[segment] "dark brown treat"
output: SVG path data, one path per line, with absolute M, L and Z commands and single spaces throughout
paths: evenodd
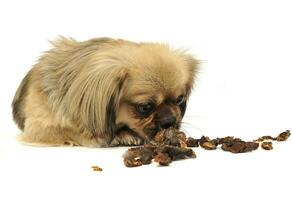
M 152 142 L 145 144 L 142 146 L 145 148 L 151 149 L 153 151 L 157 148 L 157 144 L 155 143 L 150 143 Z
M 186 143 L 187 142 L 183 140 L 179 140 L 180 144 L 179 147 L 183 148 L 187 148 L 188 147 Z
M 221 147 L 222 150 L 227 151 L 234 153 L 244 153 L 252 151 L 257 149 L 259 145 L 258 143 L 254 142 L 247 142 L 235 140 L 236 141 L 234 141 L 227 143 L 223 143 Z
M 138 158 L 129 159 L 131 158 L 124 158 L 124 162 L 125 166 L 129 167 L 133 167 L 142 166 L 143 164 L 141 160 L 137 157 Z
M 223 138 L 219 138 L 215 139 L 218 141 L 218 144 L 228 143 L 235 142 L 242 142 L 244 141 L 239 138 L 235 138 L 232 136 L 228 136 Z
M 259 147 L 259 142 L 263 142 L 261 145 L 263 149 L 270 150 L 272 149 L 272 142 L 265 142 L 265 140 L 272 140 L 283 141 L 287 140 L 290 135 L 291 134 L 289 130 L 281 133 L 276 137 L 267 136 L 263 136 L 259 138 L 253 142 L 248 142 L 244 141 L 239 138 L 234 138 L 233 136 L 229 136 L 222 138 L 211 139 L 207 136 L 203 136 L 199 139 L 195 139 L 191 137 L 187 138 L 183 132 L 178 131 L 173 128 L 168 129 L 160 131 L 155 136 L 153 140 L 141 147 L 131 148 L 126 151 L 124 155 L 124 164 L 128 167 L 133 167 L 140 166 L 144 164 L 150 164 L 153 159 L 161 165 L 169 165 L 170 162 L 180 159 L 189 158 L 196 158 L 195 151 L 186 147 L 198 147 L 199 145 L 203 148 L 207 150 L 213 150 L 217 149 L 217 146 L 220 145 L 222 150 L 227 151 L 234 153 L 242 153 L 249 152 L 255 150 Z
M 180 131 L 178 133 L 177 131 L 176 137 L 177 135 L 178 139 L 186 141 L 186 134 L 184 132 Z
M 155 153 L 167 153 L 170 158 L 174 161 L 175 160 L 183 159 L 187 157 L 192 158 L 196 158 L 196 156 L 195 152 L 191 149 L 178 147 L 170 145 L 162 145 L 164 146 L 159 146 L 155 151 Z
M 149 145 L 148 146 L 132 148 L 128 149 L 125 153 L 123 157 L 124 157 L 124 161 L 125 165 L 129 167 L 140 166 L 143 164 L 150 164 L 152 159 L 153 159 L 154 147 Z
M 159 143 L 163 143 L 164 142 L 166 138 L 165 133 L 164 131 L 160 131 L 162 132 L 158 132 L 155 136 L 153 140 L 155 141 L 153 142 Z
M 267 136 L 263 136 L 253 141 L 257 142 L 261 142 L 267 140 L 276 140 L 276 138 L 271 136 L 265 135 Z
M 211 139 L 213 140 L 209 141 L 217 147 L 219 144 L 219 140 L 217 139 Z
M 154 150 L 146 148 L 143 148 L 143 149 L 141 153 L 140 159 L 143 164 L 143 165 L 150 164 L 152 159 L 153 159 L 153 152 Z
M 261 147 L 266 150 L 272 150 L 273 149 L 272 142 L 262 142 Z
M 234 153 L 240 153 L 244 151 L 245 147 L 244 143 L 223 143 L 221 147 L 222 150 L 227 151 Z
M 221 138 L 217 138 L 218 144 L 229 143 L 233 141 L 234 139 L 234 137 L 232 136 L 226 136 L 228 137 Z
M 286 141 L 289 137 L 291 135 L 290 130 L 286 130 L 286 131 L 279 134 L 276 138 L 277 141 Z
M 253 142 L 245 142 L 246 146 L 246 150 L 245 148 L 244 152 L 248 152 L 258 149 L 259 145 L 259 143 Z
M 169 157 L 167 153 L 163 153 L 159 152 L 156 156 L 155 154 L 154 161 L 159 163 L 160 165 L 164 166 L 168 166 L 172 161 L 170 157 Z
M 215 150 L 217 147 L 215 144 L 210 141 L 206 141 L 208 142 L 203 142 L 201 145 L 201 147 L 207 150 Z
M 186 142 L 187 147 L 198 147 L 199 145 L 199 140 L 197 139 L 191 138 L 193 137 L 188 137 L 186 141 Z
M 263 136 L 255 140 L 257 142 L 262 142 L 266 140 L 271 140 L 282 141 L 286 141 L 289 137 L 291 135 L 290 130 L 287 130 L 281 133 L 276 137 L 268 136 L 269 135 Z
M 166 137 L 164 142 L 162 143 L 168 145 L 180 146 L 180 138 L 179 138 L 177 133 L 175 129 L 171 128 L 172 129 L 167 129 L 165 132 L 165 137 Z
M 209 142 L 210 140 L 210 138 L 206 136 L 202 135 L 204 136 L 201 136 L 200 140 L 199 138 L 199 143 L 201 147 L 204 142 Z
M 219 144 L 219 140 L 217 139 L 210 140 L 210 138 L 208 137 L 202 136 L 199 141 L 200 146 L 205 149 L 208 150 L 214 150 L 216 149 L 218 144 Z
M 179 146 L 183 148 L 187 148 L 188 147 L 186 143 L 186 137 L 185 133 L 180 131 L 179 133 L 178 131 L 176 135 L 179 141 L 180 145 Z
M 172 145 L 181 147 L 186 148 L 187 148 L 186 141 L 186 136 L 184 132 L 175 130 L 176 129 L 171 128 L 169 129 L 158 132 L 155 136 L 153 141 L 151 142 L 157 145 L 159 144 Z
M 154 158 L 156 162 L 160 163 L 162 165 L 168 165 L 172 161 L 180 159 L 189 158 L 195 158 L 196 156 L 193 150 L 187 148 L 186 140 L 186 136 L 183 132 L 170 128 L 171 129 L 164 130 L 156 134 L 153 140 L 141 147 L 137 147 L 128 149 L 123 156 L 124 158 L 124 164 L 128 167 L 134 167 L 143 165 L 150 164 L 153 158 Z
M 92 166 L 90 167 L 94 170 L 92 171 L 99 171 L 99 172 L 103 171 L 103 169 L 97 166 Z
M 180 144 L 179 137 L 178 139 L 177 133 L 178 133 L 175 129 L 171 128 L 169 129 L 163 130 L 157 133 L 154 138 L 154 142 L 158 144 L 173 145 L 179 146 Z

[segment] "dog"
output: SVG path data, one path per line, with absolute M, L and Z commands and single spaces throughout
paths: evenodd
M 12 103 L 13 118 L 17 125 L 24 132 L 19 135 L 21 141 L 28 144 L 45 146 L 74 145 L 90 147 L 101 147 L 137 145 L 143 144 L 150 140 L 158 131 L 172 127 L 179 129 L 185 112 L 188 99 L 192 90 L 198 69 L 198 62 L 194 57 L 182 50 L 171 49 L 168 45 L 159 43 L 138 43 L 120 39 L 104 38 L 95 38 L 87 41 L 79 42 L 71 38 L 61 37 L 52 42 L 53 47 L 42 55 L 36 63 L 23 79 L 16 93 Z

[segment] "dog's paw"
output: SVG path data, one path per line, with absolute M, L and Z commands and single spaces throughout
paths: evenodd
M 135 146 L 144 144 L 144 140 L 138 136 L 135 136 L 129 133 L 124 132 L 122 133 L 121 133 L 113 139 L 113 140 L 110 145 L 111 146 L 130 146 L 135 145 Z

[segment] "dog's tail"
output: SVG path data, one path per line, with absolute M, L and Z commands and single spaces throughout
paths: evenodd
M 29 81 L 31 77 L 31 70 L 23 79 L 21 82 L 21 83 L 17 90 L 12 103 L 12 110 L 13 118 L 15 122 L 22 131 L 24 128 L 25 120 L 24 105 L 25 99 L 27 95 L 28 85 L 29 87 Z

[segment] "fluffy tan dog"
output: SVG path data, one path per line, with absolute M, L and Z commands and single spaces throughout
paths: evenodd
M 109 38 L 101 38 L 93 39 L 83 42 L 78 42 L 73 39 L 61 38 L 53 43 L 54 47 L 43 55 L 22 81 L 16 93 L 12 104 L 14 120 L 23 132 L 19 138 L 25 143 L 41 145 L 80 145 L 90 147 L 103 147 L 121 145 L 139 145 L 149 140 L 157 131 L 171 127 L 179 128 L 193 84 L 197 69 L 197 61 L 191 56 L 182 51 L 170 49 L 167 45 L 154 43 L 138 43 L 122 40 L 116 40 Z

